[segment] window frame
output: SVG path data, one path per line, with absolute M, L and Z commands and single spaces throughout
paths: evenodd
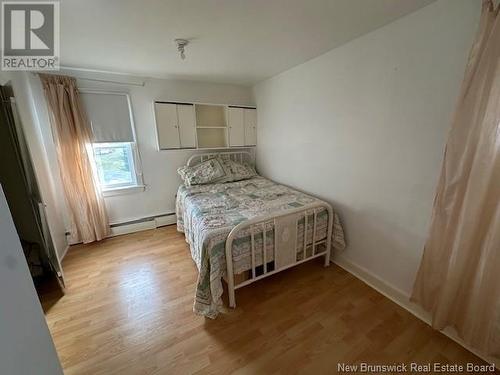
M 105 191 L 121 189 L 138 186 L 138 181 L 137 183 L 138 175 L 136 169 L 134 157 L 134 148 L 132 142 L 96 142 L 92 144 L 93 156 L 99 183 L 102 191 Z M 102 149 L 104 148 L 117 148 L 124 149 L 126 154 L 127 163 L 130 169 L 132 180 L 130 183 L 125 183 L 103 184 L 101 178 L 104 171 L 99 162 L 96 152 L 98 149 Z
M 91 162 L 98 183 L 102 192 L 105 197 L 110 196 L 144 191 L 146 186 L 144 185 L 141 161 L 137 145 L 137 141 L 135 125 L 130 96 L 127 92 L 112 91 L 95 89 L 79 88 L 79 92 L 87 94 L 96 94 L 113 95 L 126 96 L 128 110 L 133 138 L 133 142 L 94 142 L 93 139 L 89 150 L 92 156 Z M 101 185 L 99 175 L 97 162 L 95 161 L 94 145 L 105 144 L 112 144 L 114 143 L 122 144 L 126 143 L 130 144 L 131 161 L 133 165 L 133 170 L 135 177 L 135 184 L 126 184 L 107 187 Z

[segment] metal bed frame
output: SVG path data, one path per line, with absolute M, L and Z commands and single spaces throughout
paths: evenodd
M 229 307 L 236 308 L 235 290 L 241 288 L 259 280 L 294 266 L 319 257 L 325 256 L 324 267 L 328 266 L 330 262 L 331 241 L 333 222 L 333 209 L 327 202 L 315 202 L 310 204 L 283 212 L 275 215 L 270 214 L 257 217 L 241 222 L 232 229 L 227 238 L 225 248 L 227 271 L 227 279 L 229 298 Z M 251 277 L 235 285 L 233 270 L 232 243 L 242 231 L 250 232 L 251 244 Z M 217 156 L 225 157 L 236 161 L 253 163 L 253 155 L 247 151 L 232 151 L 228 152 L 216 152 L 192 155 L 186 163 L 191 166 Z M 269 271 L 267 265 L 267 244 L 266 244 L 268 228 L 271 223 L 274 229 L 274 268 Z M 316 240 L 317 215 L 321 210 L 326 210 L 328 217 L 326 239 Z M 255 257 L 256 253 L 255 244 L 255 236 L 262 233 L 262 273 L 257 276 Z M 297 248 L 299 236 L 299 223 L 300 219 L 304 219 L 304 226 L 302 258 L 297 260 Z M 308 221 L 312 216 L 312 241 L 307 243 L 307 233 Z M 317 247 L 324 244 L 324 248 Z M 310 255 L 307 254 L 310 248 Z

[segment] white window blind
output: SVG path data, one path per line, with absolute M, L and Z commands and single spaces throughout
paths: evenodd
M 129 104 L 128 95 L 123 93 L 80 92 L 84 108 L 91 125 L 95 143 L 108 142 L 135 142 L 132 125 L 131 112 Z

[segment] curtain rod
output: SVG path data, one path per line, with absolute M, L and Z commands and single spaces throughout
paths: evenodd
M 78 77 L 74 77 L 78 80 L 83 80 L 99 82 L 109 83 L 125 85 L 137 86 L 141 86 L 141 87 L 145 86 L 145 82 L 143 80 L 141 83 L 125 82 L 116 81 L 110 80 L 98 79 L 88 78 Z
M 145 86 L 145 82 L 143 81 L 140 83 L 129 82 L 125 82 L 109 80 L 93 78 L 87 78 L 75 76 L 71 76 L 78 80 L 82 80 L 98 82 L 124 85 L 135 86 L 143 87 Z M 31 72 L 33 75 L 37 75 L 39 73 Z

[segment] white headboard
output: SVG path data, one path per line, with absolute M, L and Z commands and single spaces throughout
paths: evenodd
M 219 152 L 205 153 L 193 155 L 188 159 L 187 164 L 188 166 L 192 166 L 214 157 L 219 156 L 231 159 L 232 160 L 240 162 L 245 162 L 250 163 L 253 167 L 254 163 L 254 159 L 253 156 L 250 152 L 246 151 L 229 151 L 227 152 Z

